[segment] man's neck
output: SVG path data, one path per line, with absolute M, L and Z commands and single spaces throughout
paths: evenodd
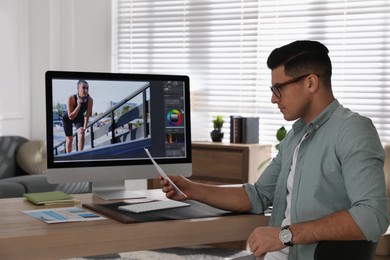
M 335 98 L 332 93 L 331 95 L 328 96 L 320 100 L 315 101 L 312 103 L 313 105 L 311 108 L 311 113 L 307 115 L 303 119 L 307 125 L 311 123 L 317 116 L 321 114 L 322 111 L 332 103 L 335 99 Z

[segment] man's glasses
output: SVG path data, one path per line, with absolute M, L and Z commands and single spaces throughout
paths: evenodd
M 281 83 L 277 83 L 271 86 L 270 87 L 271 90 L 276 97 L 279 98 L 281 97 L 281 89 L 282 87 L 299 81 L 306 77 L 307 77 L 313 73 L 309 73 L 309 74 L 302 75 L 298 77 L 291 79 Z

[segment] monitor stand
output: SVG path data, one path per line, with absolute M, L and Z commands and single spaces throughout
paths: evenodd
M 109 182 L 93 182 L 92 185 L 92 190 L 93 194 L 104 200 L 130 199 L 145 198 L 145 195 L 134 191 L 130 191 L 126 189 L 125 185 L 125 181 L 113 181 Z

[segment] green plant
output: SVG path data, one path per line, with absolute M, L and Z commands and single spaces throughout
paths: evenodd
M 213 124 L 214 130 L 221 130 L 221 129 L 223 126 L 224 121 L 222 116 L 221 115 L 217 115 L 215 119 L 213 120 Z
M 276 138 L 279 142 L 279 143 L 275 145 L 275 149 L 279 150 L 280 143 L 285 137 L 287 133 L 287 131 L 284 126 L 283 126 L 279 128 L 276 133 Z M 273 158 L 269 158 L 265 160 L 258 166 L 257 171 L 259 171 L 269 163 L 272 159 Z
M 276 137 L 279 142 L 276 146 L 275 144 L 275 147 L 278 151 L 279 149 L 280 143 L 285 137 L 287 133 L 287 131 L 283 125 L 282 127 L 281 127 L 277 130 Z

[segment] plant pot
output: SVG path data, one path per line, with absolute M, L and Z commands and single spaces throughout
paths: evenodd
M 211 131 L 210 135 L 213 142 L 221 142 L 223 138 L 224 134 L 225 133 L 220 130 L 214 130 L 212 131 Z

